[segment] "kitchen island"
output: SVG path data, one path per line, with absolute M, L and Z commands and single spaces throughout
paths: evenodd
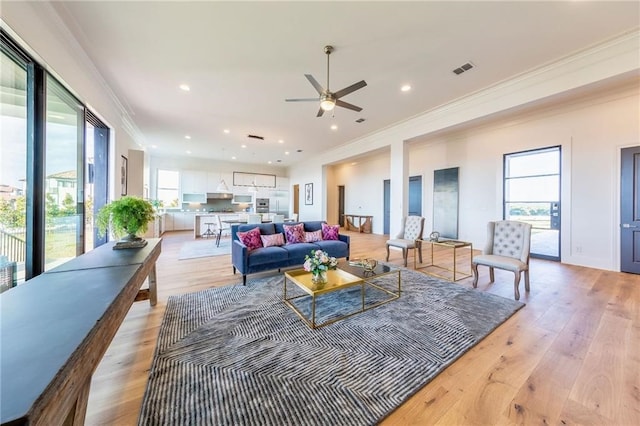
M 206 231 L 208 227 L 204 223 L 216 223 L 215 217 L 220 216 L 221 221 L 230 220 L 237 220 L 241 218 L 241 216 L 246 216 L 246 213 L 240 212 L 205 212 L 201 213 L 196 213 L 194 217 L 194 239 L 201 238 Z M 214 231 L 217 229 L 215 225 L 211 226 L 211 230 Z

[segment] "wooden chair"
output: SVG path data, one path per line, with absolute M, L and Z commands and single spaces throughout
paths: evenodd
M 489 266 L 490 282 L 494 283 L 494 268 L 511 271 L 515 274 L 514 281 L 514 296 L 516 301 L 520 299 L 519 285 L 521 275 L 524 271 L 525 279 L 525 289 L 528 293 L 530 289 L 529 276 L 529 264 L 531 225 L 523 222 L 506 220 L 489 222 L 487 228 L 487 241 L 482 255 L 473 256 L 472 265 L 474 278 L 472 287 L 477 288 L 478 276 L 478 265 Z
M 395 239 L 391 239 L 386 242 L 386 250 L 387 252 L 386 261 L 389 261 L 390 247 L 394 247 L 401 248 L 403 253 L 404 265 L 406 268 L 408 252 L 411 249 L 418 249 L 419 259 L 422 263 L 422 248 L 420 242 L 416 241 L 422 238 L 425 219 L 424 217 L 416 216 L 406 216 L 403 222 L 402 229 Z

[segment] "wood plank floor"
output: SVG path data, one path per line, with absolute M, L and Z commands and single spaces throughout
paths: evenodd
M 531 292 L 526 294 L 521 282 L 521 299 L 526 306 L 407 401 L 383 421 L 384 425 L 582 424 L 607 425 L 640 425 L 640 276 L 566 265 L 534 259 L 531 263 Z M 134 304 L 94 375 L 89 400 L 86 425 L 132 425 L 136 424 L 162 316 L 169 296 L 240 282 L 242 276 L 232 274 L 229 255 L 179 261 L 178 254 L 183 243 L 192 240 L 191 232 L 171 232 L 164 235 L 162 252 L 158 264 L 158 306 L 150 307 L 147 301 Z M 385 236 L 347 232 L 352 238 L 351 258 L 367 257 L 385 259 Z M 488 285 L 488 269 L 482 268 L 477 291 L 491 292 L 509 298 L 513 297 L 512 274 L 496 270 L 496 284 Z M 402 265 L 400 252 L 392 252 L 391 262 Z M 466 278 L 455 284 L 471 288 L 471 278 Z

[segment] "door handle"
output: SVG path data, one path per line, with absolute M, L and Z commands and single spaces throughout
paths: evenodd
M 623 224 L 621 224 L 621 227 L 624 228 L 638 228 L 638 226 L 629 224 L 627 223 Z

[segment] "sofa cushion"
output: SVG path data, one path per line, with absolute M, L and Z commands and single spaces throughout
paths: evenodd
M 348 245 L 344 242 L 339 240 L 323 240 L 313 243 L 318 246 L 319 246 L 321 250 L 328 252 L 330 256 L 339 258 L 342 257 L 349 257 L 349 249 Z
M 282 233 L 275 233 L 277 234 L 265 235 L 261 235 L 261 238 L 263 247 L 280 246 L 286 245 L 285 244 L 285 242 L 284 237 Z
M 305 230 L 306 231 L 310 232 L 320 230 L 322 229 L 322 225 L 326 223 L 327 222 L 321 221 L 310 221 L 308 222 L 303 222 Z
M 274 234 L 276 231 L 273 223 L 267 223 L 263 224 L 241 224 L 237 226 L 237 232 L 245 232 L 255 228 L 259 228 L 261 235 L 265 235 Z
M 236 232 L 239 239 L 248 249 L 250 251 L 254 250 L 263 246 L 261 238 L 260 229 L 257 227 L 245 232 Z
M 320 230 L 316 230 L 318 231 L 305 232 L 305 241 L 308 242 L 314 242 L 321 241 L 322 239 L 322 231 Z
M 323 240 L 337 240 L 340 238 L 338 237 L 340 226 L 338 225 L 329 225 L 323 222 L 322 227 L 322 232 Z
M 284 225 L 284 232 L 286 239 L 287 244 L 291 244 L 304 243 L 305 241 L 305 237 L 304 224 L 300 223 L 295 225 Z
M 271 247 L 263 247 L 256 249 L 249 253 L 248 260 L 248 267 L 265 264 L 280 264 L 285 265 L 289 257 L 289 252 L 285 248 L 273 246 Z
M 310 254 L 311 250 L 316 250 L 320 249 L 317 243 L 299 243 L 297 244 L 285 245 L 286 250 L 288 250 L 289 254 L 289 260 L 294 260 L 298 259 L 302 262 L 305 256 Z

